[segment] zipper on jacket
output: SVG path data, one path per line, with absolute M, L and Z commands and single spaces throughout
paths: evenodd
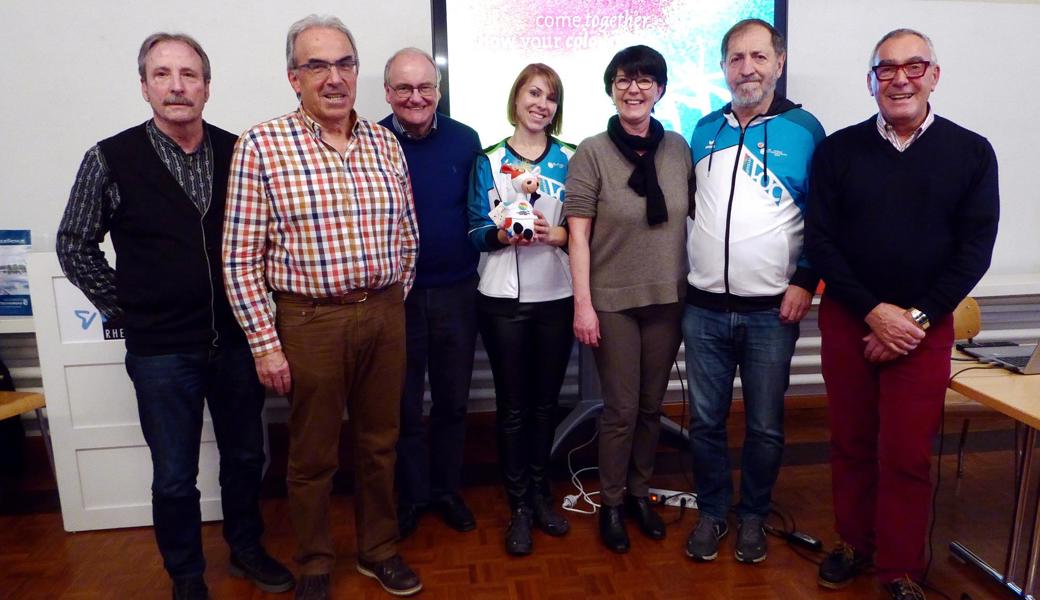
M 212 334 L 211 347 L 217 348 L 219 344 L 219 333 L 216 328 L 215 319 L 215 294 L 212 276 L 212 268 L 207 246 L 207 240 L 204 223 L 204 219 L 209 210 L 209 206 L 201 214 L 199 222 L 202 235 L 202 246 L 206 260 L 207 268 L 207 273 L 206 273 L 210 291 L 210 308 L 211 330 Z
M 732 210 L 735 193 L 736 178 L 744 149 L 744 140 L 747 129 L 762 115 L 756 115 L 750 119 L 746 125 L 740 128 L 740 133 L 737 146 L 738 150 L 732 171 L 727 208 L 724 241 L 724 271 L 723 276 L 726 299 L 727 311 L 732 311 L 732 300 L 730 296 L 729 268 L 730 264 L 730 241 Z

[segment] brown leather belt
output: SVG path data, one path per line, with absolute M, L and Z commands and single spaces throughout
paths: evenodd
M 387 288 L 381 289 L 367 289 L 363 288 L 352 290 L 339 296 L 319 297 L 313 297 L 287 292 L 275 292 L 274 296 L 276 301 L 286 301 L 296 303 L 308 304 L 313 306 L 324 305 L 346 305 L 362 303 L 366 301 L 370 296 L 383 292 Z

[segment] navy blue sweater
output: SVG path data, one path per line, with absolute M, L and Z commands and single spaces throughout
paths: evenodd
M 812 164 L 806 222 L 806 253 L 826 282 L 826 293 L 862 318 L 880 302 L 921 309 L 933 322 L 950 312 L 968 294 L 989 267 L 999 216 L 997 161 L 990 143 L 984 138 L 939 116 L 923 135 L 901 154 L 876 129 L 876 116 L 865 121 L 832 134 L 817 147 Z
M 469 176 L 475 157 L 481 153 L 479 137 L 473 129 L 442 114 L 437 114 L 437 128 L 426 137 L 418 140 L 407 138 L 394 129 L 391 114 L 379 123 L 394 133 L 403 148 L 411 177 L 419 232 L 420 248 L 417 261 L 415 287 L 420 288 L 442 286 L 458 282 L 475 275 L 479 254 L 468 240 L 468 223 L 466 211 Z

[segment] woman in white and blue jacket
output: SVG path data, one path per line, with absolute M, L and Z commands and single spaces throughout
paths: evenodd
M 573 346 L 573 295 L 567 256 L 563 251 L 568 239 L 566 228 L 561 225 L 566 169 L 574 148 L 552 137 L 561 129 L 564 90 L 558 74 L 545 64 L 530 64 L 522 70 L 512 86 L 507 107 L 508 120 L 516 128 L 510 137 L 488 148 L 475 162 L 469 196 L 469 238 L 483 254 L 479 269 L 478 326 L 491 364 L 495 385 L 499 454 L 512 516 L 505 537 L 506 551 L 517 556 L 532 552 L 532 525 L 555 537 L 567 533 L 570 523 L 553 508 L 548 479 L 549 458 L 554 433 L 553 416 Z M 510 206 L 519 201 L 529 201 L 535 212 L 533 235 L 529 238 L 495 222 L 488 214 L 503 202 Z M 538 178 L 534 194 L 521 189 L 520 179 Z

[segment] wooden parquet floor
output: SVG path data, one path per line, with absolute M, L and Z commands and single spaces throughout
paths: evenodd
M 683 555 L 686 536 L 696 520 L 696 510 L 661 509 L 665 521 L 671 521 L 665 541 L 650 541 L 631 527 L 632 551 L 624 555 L 611 554 L 598 543 L 595 516 L 571 515 L 572 532 L 559 539 L 536 533 L 534 555 L 520 559 L 505 554 L 502 540 L 508 516 L 497 479 L 490 420 L 477 418 L 468 441 L 465 497 L 477 516 L 478 530 L 464 534 L 451 531 L 434 515 L 424 515 L 417 533 L 399 546 L 402 554 L 424 581 L 423 599 L 521 600 L 632 599 L 851 600 L 885 598 L 872 578 L 865 576 L 843 591 L 833 592 L 817 587 L 815 557 L 806 552 L 798 553 L 780 539 L 770 538 L 769 560 L 754 566 L 739 564 L 732 556 L 733 533 L 725 539 L 718 561 L 694 564 Z M 53 479 L 39 474 L 21 483 L 0 511 L 0 599 L 167 599 L 171 593 L 149 528 L 65 534 L 56 507 Z M 974 600 L 1012 597 L 949 555 L 947 548 L 950 539 L 963 540 L 994 564 L 1002 564 L 1012 505 L 1012 422 L 992 413 L 971 412 L 973 425 L 963 479 L 956 479 L 954 449 L 962 415 L 949 415 L 935 530 L 930 582 L 955 600 L 966 592 Z M 834 540 L 826 450 L 825 410 L 821 409 L 788 410 L 788 451 L 774 497 L 776 504 L 797 521 L 798 528 L 831 544 Z M 333 498 L 332 521 L 340 561 L 333 574 L 334 598 L 388 598 L 376 583 L 356 573 L 353 512 L 349 478 L 341 479 Z M 273 555 L 287 562 L 294 548 L 284 493 L 284 435 L 272 433 L 272 450 L 275 456 L 265 489 L 266 546 Z M 270 597 L 227 572 L 228 551 L 222 540 L 219 522 L 204 525 L 204 544 L 209 566 L 205 575 L 214 599 L 256 599 Z M 662 488 L 689 489 L 689 456 L 662 445 L 654 484 Z M 562 456 L 554 484 L 557 496 L 573 493 Z M 30 467 L 34 473 L 48 473 L 38 448 Z M 594 463 L 594 455 L 584 450 L 574 460 L 582 466 Z M 740 426 L 733 426 L 732 447 L 740 443 Z M 588 488 L 597 488 L 595 476 L 583 478 Z

